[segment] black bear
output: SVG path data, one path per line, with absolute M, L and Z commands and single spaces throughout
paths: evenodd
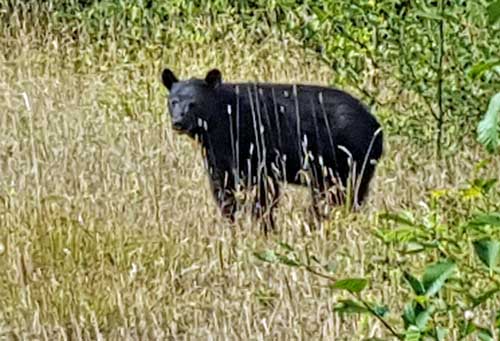
M 169 91 L 168 105 L 173 128 L 199 140 L 203 148 L 214 196 L 223 215 L 233 220 L 238 205 L 234 193 L 239 189 L 257 188 L 253 213 L 259 218 L 265 218 L 265 232 L 268 225 L 274 227 L 272 211 L 279 198 L 279 182 L 285 181 L 294 184 L 306 184 L 311 188 L 313 207 L 318 214 L 317 204 L 319 199 L 324 198 L 334 205 L 348 203 L 356 208 L 364 199 L 377 162 L 383 152 L 383 137 L 379 123 L 361 102 L 347 93 L 337 89 L 319 86 L 258 83 L 223 83 L 220 71 L 216 69 L 209 71 L 204 79 L 179 80 L 170 69 L 162 71 L 162 82 Z

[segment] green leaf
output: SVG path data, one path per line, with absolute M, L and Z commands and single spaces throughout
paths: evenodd
M 363 278 L 349 278 L 347 279 L 338 280 L 329 287 L 332 289 L 337 289 L 346 290 L 352 293 L 358 293 L 362 291 L 367 285 L 369 281 Z
M 500 65 L 500 59 L 496 60 L 486 62 L 482 62 L 475 65 L 468 71 L 468 75 L 473 79 L 476 79 L 484 74 L 484 73 L 497 66 Z
M 409 283 L 413 290 L 416 295 L 422 295 L 425 293 L 425 289 L 422 283 L 416 278 L 409 273 L 405 271 L 403 274 L 404 279 Z
M 258 253 L 254 253 L 254 254 L 259 260 L 270 263 L 275 263 L 278 261 L 278 257 L 274 251 L 270 250 L 268 250 Z
M 407 341 L 419 341 L 421 336 L 421 333 L 417 326 L 411 325 L 405 332 L 405 336 L 404 340 Z
M 474 216 L 471 221 L 469 221 L 467 225 L 473 227 L 481 227 L 486 225 L 497 226 L 495 227 L 500 227 L 500 213 L 494 212 L 496 213 L 489 213 L 479 214 Z
M 437 293 L 441 288 L 444 284 L 447 279 L 452 275 L 455 270 L 456 266 L 453 262 L 442 262 L 431 265 L 427 267 L 423 276 L 422 281 L 424 287 L 426 291 L 426 296 L 431 296 Z
M 398 214 L 394 213 L 383 213 L 379 215 L 379 218 L 383 220 L 393 221 L 400 224 L 412 227 L 415 227 L 416 225 L 413 220 L 413 218 L 410 213 L 403 212 Z
M 426 249 L 426 245 L 416 242 L 409 242 L 404 245 L 404 249 L 400 252 L 402 253 L 407 254 L 413 254 L 425 251 Z
M 477 178 L 472 181 L 472 185 L 477 188 L 479 188 L 483 193 L 487 193 L 495 186 L 499 179 L 495 178 Z
M 476 254 L 483 263 L 487 266 L 490 271 L 495 269 L 497 265 L 498 261 L 498 257 L 500 249 L 500 242 L 492 240 L 486 239 L 481 240 L 473 241 L 474 249 Z
M 485 328 L 480 327 L 476 327 L 478 328 L 478 333 L 477 335 L 479 340 L 484 341 L 493 341 L 495 340 L 491 331 Z
M 361 313 L 368 313 L 373 314 L 377 316 L 383 317 L 388 313 L 389 309 L 387 306 L 374 305 L 369 303 L 370 309 L 367 308 L 363 303 L 359 302 L 349 299 L 339 300 L 339 303 L 332 309 L 336 312 L 344 314 Z
M 488 109 L 483 119 L 479 123 L 477 129 L 478 136 L 477 138 L 479 143 L 486 147 L 487 151 L 491 153 L 497 152 L 498 144 L 498 124 L 500 113 L 500 92 L 492 97 L 489 104 Z
M 382 239 L 386 243 L 396 242 L 398 243 L 407 242 L 414 239 L 419 235 L 419 231 L 412 227 L 398 227 L 400 228 L 386 229 L 380 229 L 376 231 L 377 236 Z
M 404 306 L 403 315 L 402 315 L 404 322 L 405 320 L 405 326 L 414 325 L 415 325 L 416 317 L 415 309 L 414 308 L 412 303 L 408 303 Z
M 492 160 L 493 159 L 482 159 L 474 165 L 474 171 L 477 172 L 481 170 L 485 169 L 491 164 Z
M 302 265 L 299 261 L 294 258 L 290 257 L 292 256 L 288 256 L 280 255 L 278 254 L 277 256 L 280 263 L 285 265 L 290 266 L 297 267 Z
M 424 295 L 419 295 L 421 296 L 415 296 L 414 301 L 420 305 L 420 306 L 424 306 L 429 300 L 429 298 L 428 297 Z
M 419 329 L 420 331 L 424 331 L 426 328 L 428 322 L 434 311 L 434 308 L 432 305 L 417 315 L 415 320 L 415 324 Z
M 497 1 L 490 4 L 487 8 L 490 24 L 494 24 L 500 17 L 500 0 L 497 0 Z
M 460 332 L 464 337 L 470 335 L 476 331 L 477 329 L 474 323 L 470 323 L 472 322 L 468 320 L 462 320 L 460 323 Z
M 436 330 L 436 339 L 439 341 L 443 341 L 445 340 L 448 333 L 449 333 L 448 329 L 441 327 L 437 327 Z
M 363 313 L 370 313 L 369 309 L 368 309 L 360 303 L 353 300 L 347 299 L 341 301 L 336 305 L 333 310 L 336 312 L 344 314 Z
M 382 306 L 378 305 L 377 306 L 373 306 L 371 307 L 373 311 L 377 316 L 384 317 L 389 311 L 389 307 L 385 305 Z

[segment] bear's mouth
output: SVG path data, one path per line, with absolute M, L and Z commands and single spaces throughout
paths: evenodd
M 189 124 L 181 119 L 172 118 L 171 124 L 173 129 L 180 132 L 187 131 L 190 129 Z
M 194 137 L 197 135 L 195 131 L 189 127 L 185 127 L 187 126 L 180 124 L 182 123 L 172 123 L 172 128 L 177 134 L 182 135 L 186 135 L 193 138 Z
M 177 122 L 173 123 L 172 124 L 172 128 L 177 131 L 184 131 L 185 129 L 182 125 L 181 123 Z

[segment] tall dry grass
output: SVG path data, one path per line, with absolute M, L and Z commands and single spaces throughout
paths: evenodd
M 163 66 L 169 66 L 184 76 L 203 75 L 209 67 L 219 67 L 228 80 L 256 80 L 328 84 L 332 70 L 302 50 L 297 42 L 270 38 L 256 45 L 255 41 L 230 37 L 209 46 L 182 41 L 175 48 L 155 50 L 132 62 L 111 45 L 92 56 L 84 66 L 72 63 L 71 57 L 84 53 L 81 46 L 48 37 L 42 45 L 27 32 L 4 37 L 14 49 L 0 56 L 0 272 L 0 338 L 11 339 L 341 339 L 388 338 L 380 323 L 365 316 L 342 317 L 332 310 L 341 295 L 328 289 L 325 281 L 299 269 L 263 265 L 252 254 L 282 240 L 327 261 L 335 277 L 365 276 L 373 280 L 367 298 L 386 303 L 396 311 L 402 307 L 400 270 L 393 250 L 374 238 L 372 232 L 378 225 L 377 212 L 386 209 L 428 210 L 423 200 L 430 189 L 455 187 L 465 183 L 474 172 L 474 164 L 484 156 L 476 145 L 468 145 L 444 162 L 433 159 L 430 152 L 412 146 L 411 141 L 387 134 L 386 149 L 371 190 L 370 200 L 359 214 L 348 214 L 339 209 L 318 229 L 313 229 L 308 211 L 310 199 L 305 189 L 287 187 L 278 209 L 278 230 L 266 238 L 248 217 L 241 217 L 238 227 L 232 230 L 220 217 L 210 194 L 199 151 L 193 142 L 172 132 L 165 111 L 165 94 L 158 78 Z M 497 157 L 483 175 L 497 176 L 500 162 Z M 393 313 L 388 320 L 398 321 L 400 317 Z

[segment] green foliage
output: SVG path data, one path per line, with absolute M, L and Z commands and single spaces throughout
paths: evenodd
M 431 296 L 437 293 L 441 288 L 444 284 L 447 279 L 452 275 L 455 270 L 456 266 L 453 262 L 441 262 L 428 266 L 426 269 L 422 279 L 422 285 L 425 289 L 425 293 L 427 296 Z
M 472 218 L 468 223 L 469 226 L 478 228 L 479 227 L 488 226 L 500 227 L 500 213 L 481 213 L 483 214 L 478 214 L 472 217 Z
M 496 152 L 498 148 L 498 144 L 500 108 L 500 93 L 496 93 L 491 99 L 486 113 L 483 119 L 479 123 L 477 128 L 478 140 L 485 147 L 488 152 L 492 153 Z M 470 74 L 474 79 L 486 73 L 491 70 L 494 70 L 497 75 L 500 75 L 500 62 L 499 58 L 494 60 L 480 63 L 470 70 Z M 500 17 L 500 1 L 495 1 L 488 6 L 487 10 L 489 17 L 489 23 L 493 26 Z
M 494 341 L 495 339 L 492 334 L 490 330 L 486 329 L 480 329 L 478 332 L 478 339 L 482 341 Z
M 405 331 L 405 335 L 404 340 L 407 341 L 417 341 L 421 340 L 421 333 L 417 326 L 410 326 L 408 330 Z
M 403 274 L 404 279 L 406 280 L 413 290 L 415 294 L 415 295 L 419 296 L 425 294 L 425 289 L 421 281 L 416 278 L 409 273 L 405 271 Z
M 488 109 L 483 119 L 479 124 L 477 129 L 478 135 L 478 141 L 485 146 L 490 153 L 494 153 L 498 149 L 500 112 L 500 93 L 498 93 L 492 97 L 489 104 Z
M 332 1 L 304 3 L 288 14 L 288 29 L 303 40 L 305 45 L 316 52 L 336 70 L 335 84 L 348 84 L 354 87 L 375 106 L 383 105 L 398 113 L 388 118 L 387 126 L 399 134 L 410 134 L 413 141 L 430 142 L 435 135 L 445 134 L 444 138 L 436 141 L 439 149 L 441 144 L 453 144 L 462 139 L 468 132 L 457 128 L 476 122 L 478 113 L 478 101 L 484 101 L 480 94 L 492 92 L 488 86 L 498 80 L 498 75 L 494 75 L 486 83 L 478 84 L 464 78 L 463 74 L 472 65 L 480 61 L 498 57 L 496 51 L 499 41 L 498 28 L 486 26 L 486 11 L 479 3 L 463 1 L 436 1 L 431 4 L 425 0 L 407 1 L 396 4 L 392 1 L 366 1 L 346 2 Z M 489 44 L 483 44 L 472 38 L 471 34 L 477 34 Z M 474 19 L 466 23 L 456 18 L 470 17 Z M 436 129 L 427 129 L 433 122 Z M 395 87 L 391 80 L 397 80 Z
M 368 280 L 363 278 L 350 278 L 338 279 L 326 273 L 317 270 L 311 265 L 311 261 L 319 263 L 316 257 L 311 256 L 306 252 L 305 256 L 306 260 L 303 262 L 300 261 L 297 251 L 293 247 L 286 243 L 280 242 L 278 245 L 278 251 L 268 250 L 254 253 L 255 257 L 260 260 L 269 263 L 277 263 L 292 267 L 301 267 L 305 270 L 317 276 L 327 279 L 332 282 L 329 287 L 333 290 L 343 290 L 349 292 L 356 299 L 341 299 L 332 311 L 343 314 L 366 313 L 378 318 L 394 336 L 401 338 L 391 326 L 384 320 L 384 316 L 389 312 L 389 308 L 385 305 L 375 304 L 369 302 L 362 298 L 361 293 L 368 284 Z M 281 250 L 286 251 L 283 254 Z
M 259 260 L 270 263 L 274 263 L 278 262 L 278 258 L 274 251 L 270 250 L 265 250 L 265 251 L 258 253 L 254 253 L 254 254 Z
M 81 72 L 96 59 L 102 64 L 114 62 L 103 58 L 111 51 L 122 51 L 121 55 L 128 60 L 139 61 L 148 53 L 161 60 L 161 48 L 172 48 L 181 42 L 209 45 L 228 38 L 255 41 L 257 45 L 271 35 L 279 36 L 283 40 L 298 39 L 334 70 L 333 84 L 352 87 L 374 107 L 383 109 L 389 114 L 383 117 L 386 132 L 410 137 L 416 143 L 424 144 L 435 140 L 438 146 L 453 146 L 471 133 L 466 127 L 475 125 L 481 108 L 492 91 L 491 85 L 498 81 L 499 73 L 491 73 L 481 83 L 462 76 L 474 64 L 471 74 L 480 76 L 487 65 L 498 63 L 499 27 L 494 23 L 498 18 L 498 1 L 491 3 L 487 9 L 483 3 L 460 0 L 431 2 L 424 0 L 396 2 L 392 0 L 377 1 L 361 0 L 350 2 L 337 0 L 315 1 L 282 0 L 270 1 L 210 1 L 206 0 L 144 1 L 115 0 L 93 1 L 53 0 L 18 7 L 6 0 L 0 0 L 2 7 L 0 28 L 12 36 L 25 29 L 29 30 L 43 42 L 46 36 L 53 34 L 61 41 L 80 49 L 70 57 L 80 60 L 76 64 Z M 9 39 L 3 53 L 14 53 Z
M 401 265 L 403 269 L 401 277 L 413 292 L 409 295 L 403 295 L 402 299 L 405 303 L 401 316 L 404 330 L 399 331 L 397 325 L 385 319 L 390 309 L 383 304 L 370 302 L 366 299 L 368 279 L 362 278 L 336 279 L 311 266 L 306 266 L 310 261 L 303 261 L 303 269 L 331 281 L 330 288 L 344 290 L 350 293 L 353 298 L 340 299 L 333 311 L 345 314 L 368 314 L 378 319 L 392 335 L 400 339 L 419 340 L 425 337 L 443 341 L 453 329 L 462 337 L 473 334 L 480 339 L 494 338 L 495 331 L 476 324 L 472 320 L 479 308 L 493 300 L 500 291 L 500 276 L 497 272 L 500 248 L 500 212 L 470 214 L 468 218 L 449 210 L 441 210 L 445 201 L 454 200 L 456 208 L 470 205 L 471 199 L 483 202 L 483 207 L 497 207 L 488 198 L 494 194 L 496 179 L 475 178 L 464 187 L 456 190 L 432 191 L 429 198 L 430 204 L 425 206 L 432 208 L 427 215 L 417 216 L 409 212 L 386 212 L 378 215 L 382 226 L 374 231 L 374 235 L 391 247 L 396 247 L 399 253 L 405 257 L 417 255 L 427 260 L 427 264 L 420 279 L 413 275 L 406 267 L 412 267 L 411 257 Z M 292 260 L 299 259 L 298 252 L 293 246 L 286 244 L 285 250 L 293 254 Z M 282 255 L 278 257 L 257 257 L 261 259 L 284 259 Z M 475 168 L 482 169 L 488 162 L 481 162 Z M 283 260 L 279 263 L 291 266 L 295 264 Z M 468 260 L 472 254 L 476 256 L 475 263 Z M 267 251 L 261 254 L 277 254 Z
M 493 271 L 497 269 L 498 257 L 500 249 L 500 242 L 492 240 L 486 239 L 481 240 L 473 241 L 474 248 L 477 255 L 483 264 L 487 266 L 490 271 Z
M 350 278 L 348 279 L 344 279 L 335 281 L 330 287 L 332 289 L 337 289 L 346 290 L 352 293 L 359 293 L 367 286 L 368 282 L 366 279 L 360 278 Z
M 272 250 L 266 250 L 262 252 L 258 253 L 254 253 L 255 256 L 262 261 L 270 263 L 280 263 L 289 266 L 297 267 L 303 265 L 297 257 L 297 256 L 293 250 L 288 248 L 290 247 L 286 243 L 280 244 L 285 251 L 285 253 L 276 252 Z
M 496 67 L 500 66 L 500 59 L 496 60 L 478 63 L 469 70 L 468 75 L 474 79 L 478 79 L 480 77 L 484 75 L 489 71 L 495 69 L 496 71 Z
M 373 314 L 381 318 L 388 314 L 389 310 L 387 306 L 376 305 L 365 302 L 362 303 L 352 299 L 341 299 L 338 303 L 333 310 L 338 313 L 343 314 L 360 314 L 358 313 Z
M 489 17 L 490 23 L 491 24 L 493 24 L 500 19 L 500 1 L 496 0 L 497 1 L 494 1 L 489 5 L 487 9 Z
M 343 314 L 370 313 L 370 310 L 361 304 L 351 299 L 343 299 L 339 301 L 339 303 L 334 307 L 334 311 Z
M 432 317 L 436 309 L 434 305 L 428 303 L 431 297 L 439 292 L 445 282 L 453 273 L 456 267 L 454 263 L 448 262 L 442 262 L 430 265 L 426 268 L 421 281 L 406 272 L 402 275 L 410 285 L 416 295 L 414 299 L 405 305 L 402 317 L 406 328 L 405 337 L 413 337 L 428 334 L 428 322 Z M 438 327 L 434 330 L 437 334 Z M 447 329 L 439 327 L 444 331 Z M 436 338 L 439 339 L 436 334 Z
M 448 312 L 455 310 L 453 302 L 444 302 L 440 296 L 432 296 L 441 292 L 446 281 L 454 275 L 453 282 L 460 285 L 452 285 L 447 289 L 459 295 L 458 302 L 467 303 L 462 323 L 464 327 L 461 332 L 464 336 L 476 332 L 479 338 L 492 334 L 490 330 L 476 326 L 467 320 L 469 315 L 474 316 L 473 310 L 491 299 L 500 291 L 500 278 L 495 273 L 498 262 L 498 255 L 500 248 L 500 235 L 492 229 L 499 225 L 498 213 L 484 213 L 472 215 L 470 219 L 461 222 L 450 219 L 449 212 L 432 211 L 431 216 L 418 220 L 405 218 L 409 215 L 405 213 L 400 214 L 388 213 L 380 215 L 383 221 L 390 222 L 394 227 L 403 224 L 413 227 L 417 232 L 413 233 L 410 239 L 388 233 L 392 228 L 379 229 L 377 234 L 385 243 L 403 246 L 400 252 L 408 254 L 409 244 L 416 244 L 420 246 L 416 252 L 431 255 L 436 249 L 444 257 L 453 261 L 439 262 L 427 267 L 421 281 L 408 272 L 404 272 L 403 277 L 413 290 L 415 296 L 414 301 L 406 305 L 403 316 L 407 330 L 411 335 L 419 333 L 429 333 L 426 329 L 431 317 L 439 311 L 438 307 L 445 305 Z M 463 203 L 469 200 L 472 188 L 478 188 L 474 193 L 475 198 L 481 197 L 486 201 L 493 189 L 490 181 L 482 179 L 475 179 L 468 188 L 454 193 L 433 193 L 432 206 L 437 210 L 445 196 L 458 195 Z M 485 271 L 472 265 L 465 257 L 469 254 L 475 254 L 478 260 L 486 266 Z M 478 292 L 475 286 L 478 282 L 482 283 L 483 290 Z M 453 227 L 441 223 L 445 219 L 453 223 Z M 437 330 L 435 328 L 434 337 L 439 340 Z

